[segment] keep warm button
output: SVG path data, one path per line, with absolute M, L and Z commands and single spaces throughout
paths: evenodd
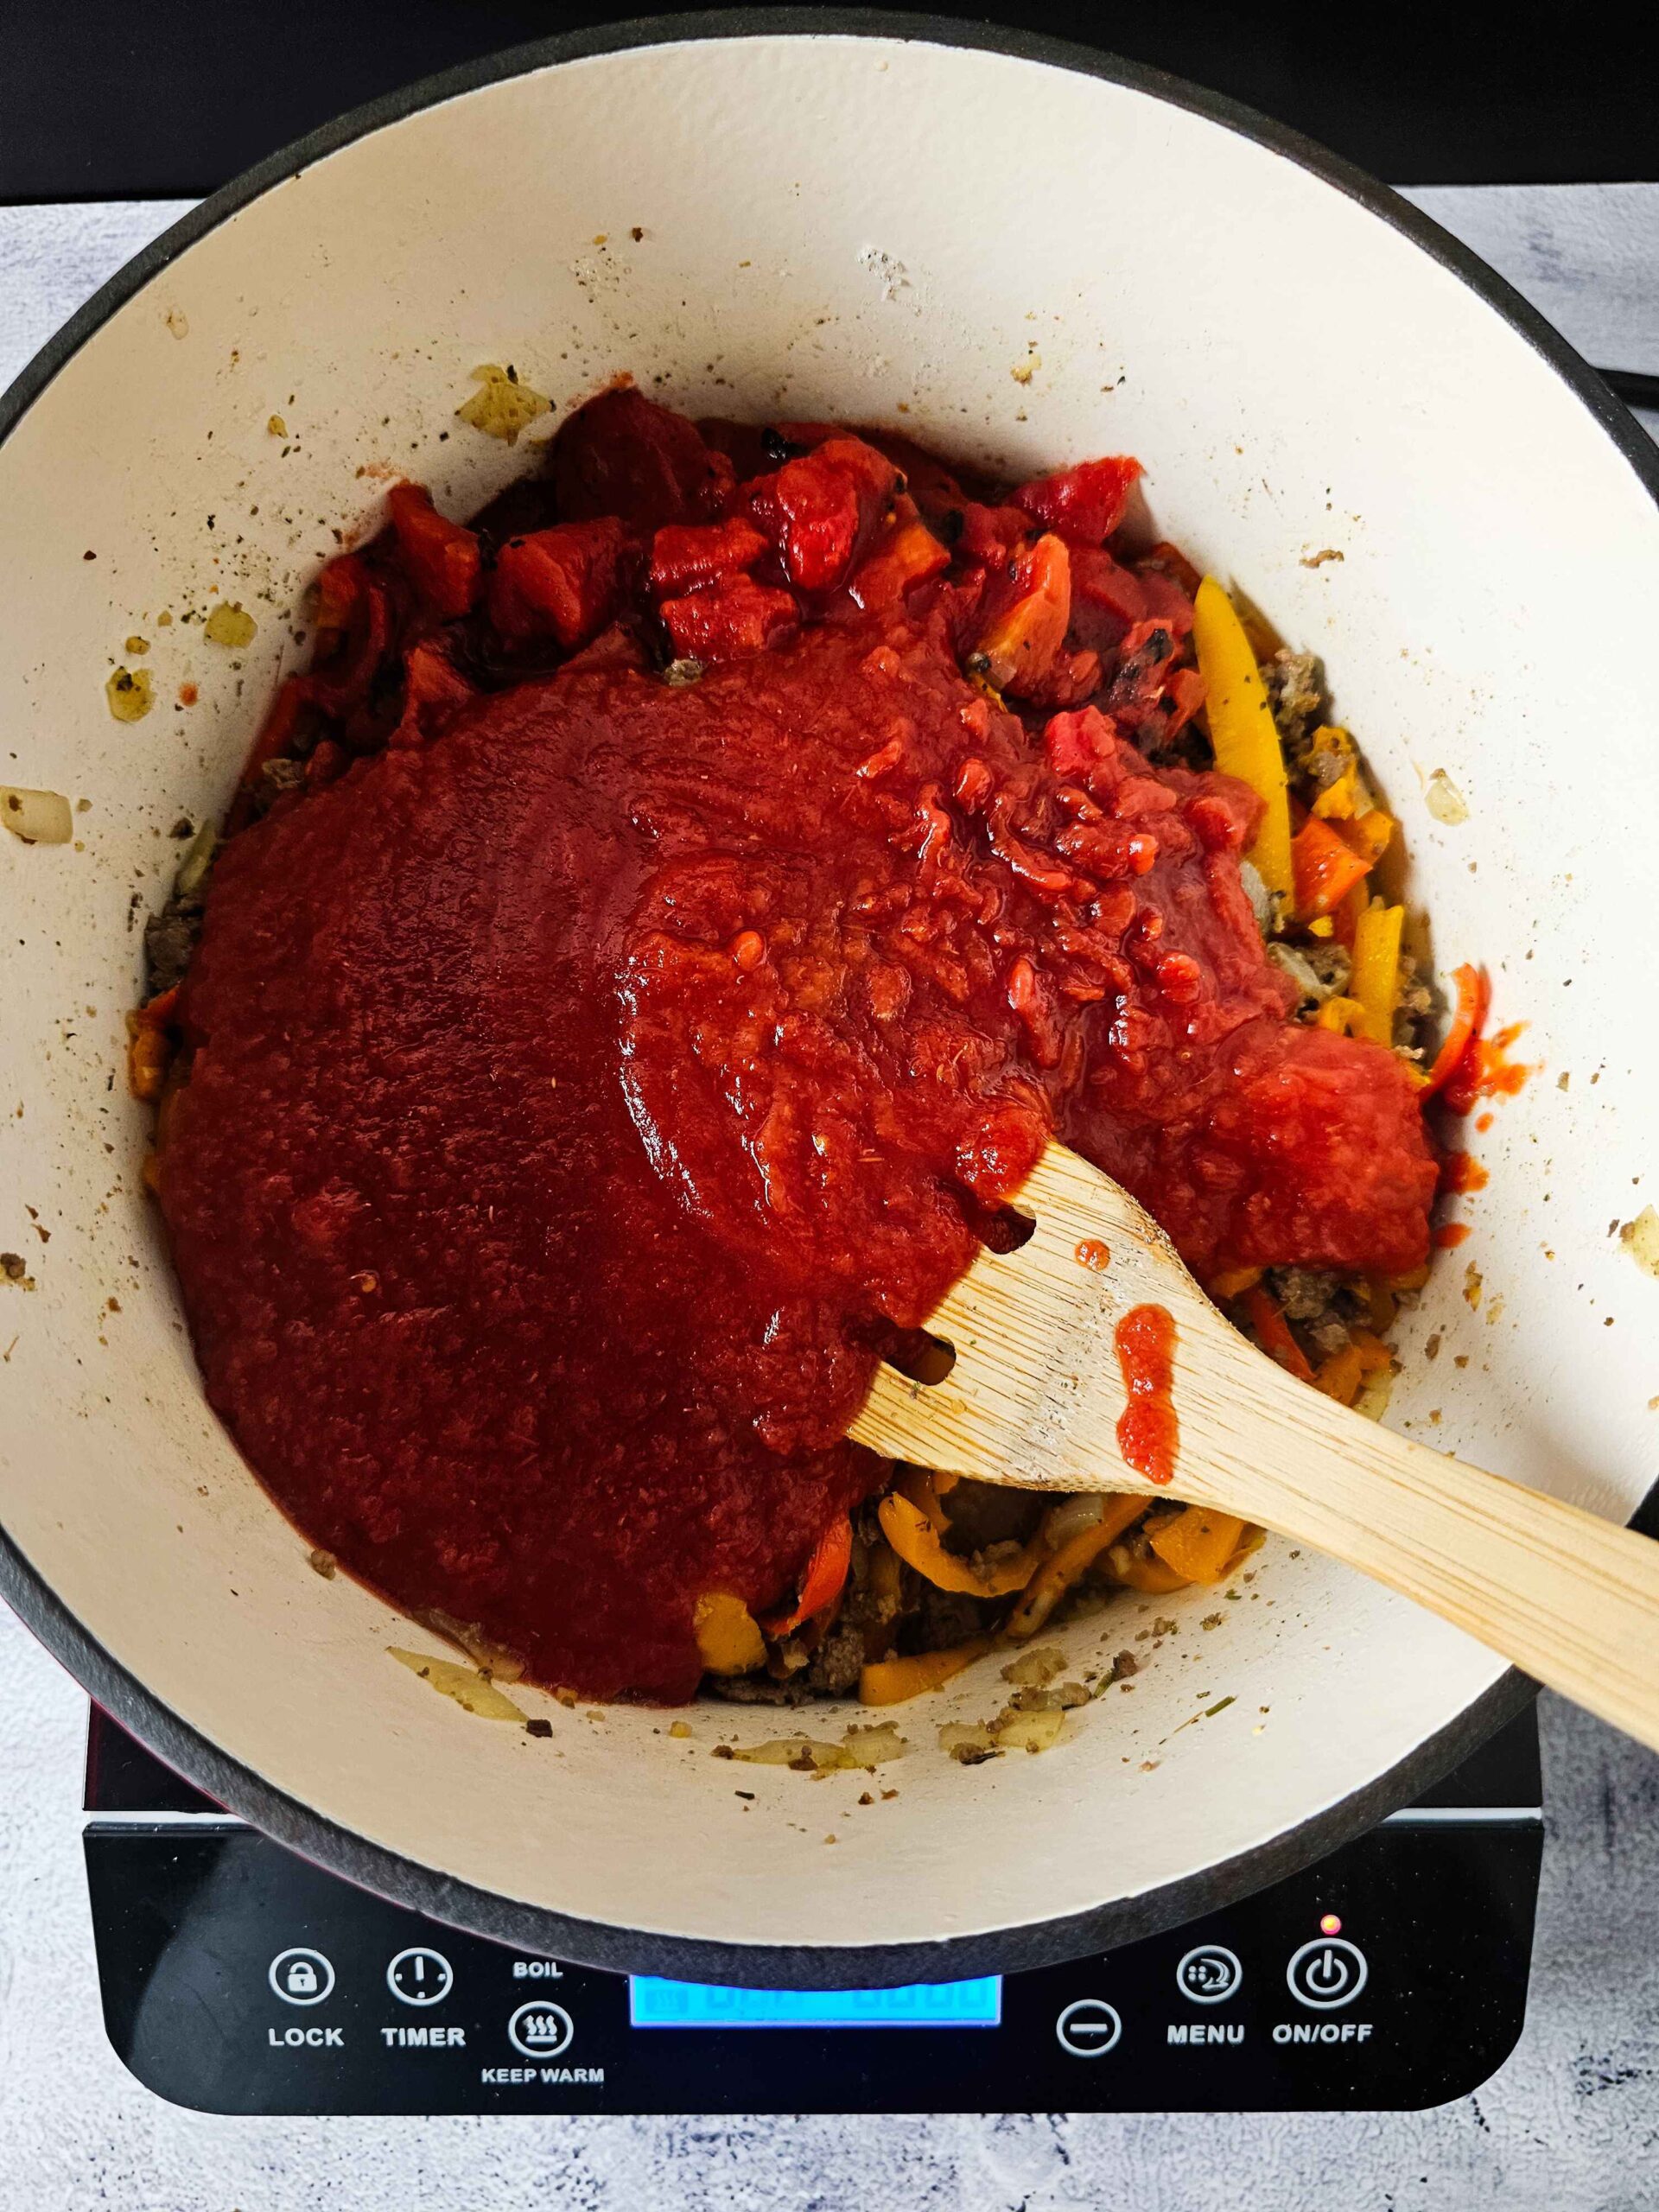
M 1363 1990 L 1369 1974 L 1365 1955 L 1347 1940 L 1323 1936 L 1301 1946 L 1290 1959 L 1286 1974 L 1290 1993 L 1305 2008 L 1329 2011 L 1348 2005 Z

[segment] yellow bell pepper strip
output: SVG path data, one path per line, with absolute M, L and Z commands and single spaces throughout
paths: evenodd
M 1288 897 L 1293 888 L 1287 784 L 1282 747 L 1255 658 L 1233 604 L 1215 577 L 1204 578 L 1194 600 L 1193 643 L 1205 685 L 1210 729 L 1217 767 L 1247 783 L 1262 800 L 1265 811 L 1247 856 L 1269 891 Z
M 1187 1506 L 1179 1514 L 1148 1532 L 1148 1546 L 1165 1565 L 1190 1582 L 1213 1583 L 1221 1580 L 1236 1551 L 1245 1525 L 1243 1518 L 1198 1506 Z
M 877 1512 L 882 1532 L 897 1555 L 937 1588 L 982 1599 L 1007 1596 L 1024 1587 L 1041 1552 L 1039 1547 L 1028 1545 L 1016 1557 L 981 1574 L 969 1560 L 948 1552 L 925 1514 L 909 1498 L 894 1492 L 882 1500 Z
M 1295 911 L 1302 921 L 1332 913 L 1349 893 L 1364 879 L 1373 863 L 1370 858 L 1359 852 L 1329 823 L 1310 816 L 1292 842 L 1292 861 Z
M 1352 820 L 1359 811 L 1357 802 L 1357 772 L 1356 765 L 1351 761 L 1338 777 L 1321 791 L 1313 803 L 1311 811 L 1319 818 L 1330 820 Z
M 866 1664 L 860 1672 L 858 1694 L 861 1703 L 875 1707 L 904 1701 L 941 1686 L 991 1649 L 994 1639 L 987 1634 L 946 1649 Z
M 766 1646 L 760 1626 L 740 1599 L 728 1592 L 714 1592 L 699 1596 L 694 1609 L 694 1631 L 705 1670 L 719 1675 L 734 1675 L 748 1672 L 766 1662 Z
M 1398 1000 L 1398 976 L 1404 907 L 1376 905 L 1369 907 L 1356 921 L 1349 990 L 1362 1009 L 1356 1033 L 1386 1046 L 1392 1042 L 1394 1016 Z
M 1344 1035 L 1353 1033 L 1357 1024 L 1363 1017 L 1364 1011 L 1357 1001 L 1351 997 L 1332 995 L 1320 1007 L 1315 1020 L 1315 1027 Z
M 1062 1597 L 1112 1542 L 1147 1510 L 1147 1500 L 1141 1495 L 1113 1495 L 1103 1499 L 1102 1519 L 1071 1537 L 1037 1567 L 1005 1624 L 1005 1634 L 1014 1641 L 1025 1640 L 1044 1624 Z

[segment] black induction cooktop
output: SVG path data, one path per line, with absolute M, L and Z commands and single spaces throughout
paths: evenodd
M 322 1871 L 218 1809 L 95 1709 L 88 1744 L 85 1846 L 105 2026 L 118 2055 L 143 2084 L 169 2101 L 218 2113 L 779 2113 L 868 2111 L 1404 2109 L 1439 2104 L 1478 2088 L 1514 2047 L 1523 2023 L 1542 1834 L 1537 1735 L 1530 1710 L 1419 1802 L 1317 1866 L 1219 1912 L 1106 1955 L 1009 1976 L 860 1992 L 766 1992 L 632 1977 L 514 1952 L 392 1904 Z

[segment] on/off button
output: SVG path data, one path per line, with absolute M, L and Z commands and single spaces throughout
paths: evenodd
M 1308 2009 L 1328 2010 L 1344 2006 L 1360 1994 L 1368 1978 L 1368 1964 L 1363 1954 L 1352 1942 L 1333 1937 L 1321 1937 L 1301 1946 L 1292 1956 L 1287 1970 L 1287 1986 L 1299 2003 Z

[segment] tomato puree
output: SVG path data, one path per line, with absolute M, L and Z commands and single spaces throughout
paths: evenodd
M 1179 1423 L 1173 1401 L 1173 1355 L 1177 1334 L 1173 1317 L 1162 1305 L 1145 1304 L 1135 1306 L 1120 1319 L 1115 1332 L 1115 1344 L 1128 1401 L 1116 1425 L 1117 1443 L 1126 1465 L 1160 1486 L 1173 1482 L 1179 1444 Z
M 565 426 L 549 471 L 463 530 L 404 486 L 388 536 L 325 574 L 317 664 L 279 699 L 216 866 L 179 1014 L 189 1064 L 165 1104 L 156 1180 L 208 1395 L 254 1469 L 307 1536 L 412 1612 L 439 1613 L 519 1657 L 531 1678 L 590 1695 L 685 1700 L 700 1679 L 693 1607 L 705 1592 L 785 1610 L 818 1540 L 887 1470 L 842 1439 L 886 1342 L 925 1319 L 1054 1132 L 1131 1189 L 1200 1274 L 1285 1262 L 1404 1273 L 1425 1259 L 1436 1173 L 1409 1077 L 1382 1047 L 1289 1021 L 1290 988 L 1266 955 L 1239 871 L 1259 804 L 1244 785 L 1166 752 L 1198 702 L 1177 582 L 1112 551 L 1134 464 L 1087 464 L 999 505 L 906 447 L 800 424 L 781 435 L 683 423 L 629 391 L 607 394 Z

